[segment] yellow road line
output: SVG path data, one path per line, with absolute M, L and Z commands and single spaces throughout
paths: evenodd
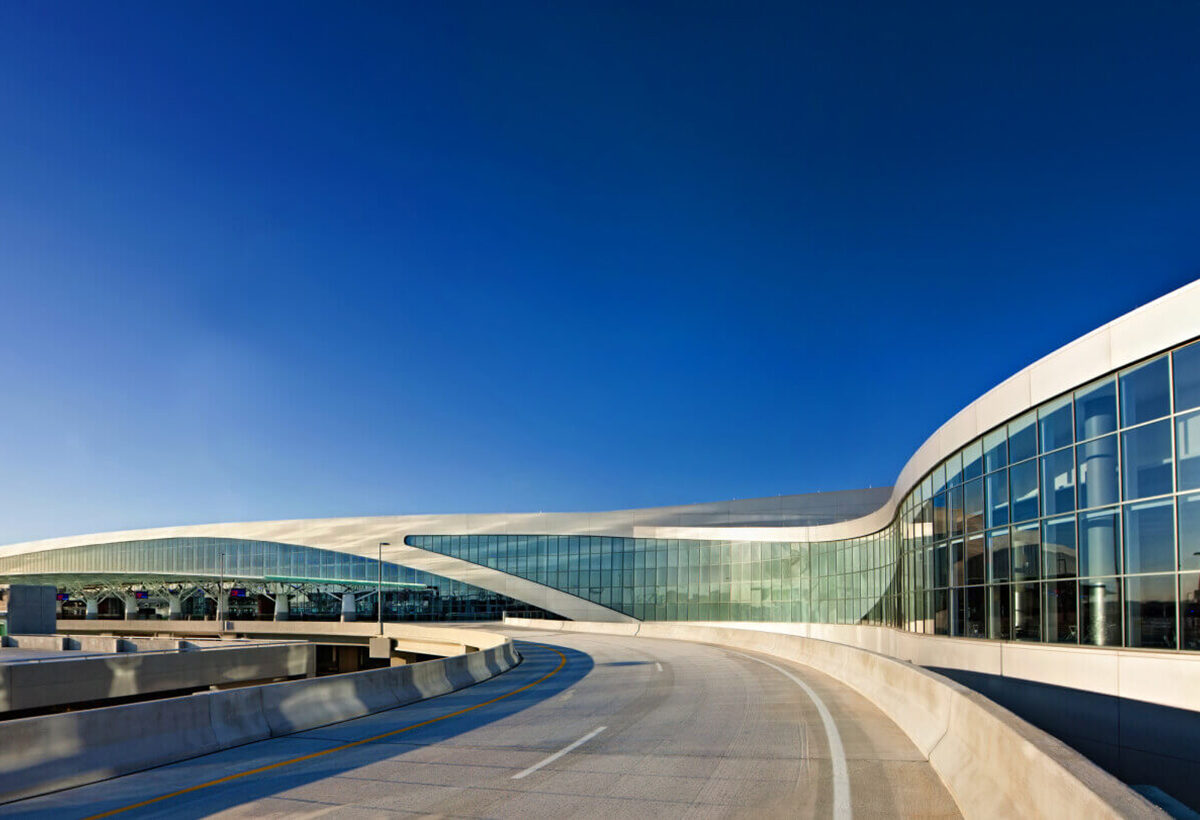
M 316 752 L 229 775 L 115 809 L 89 816 L 84 820 L 96 820 L 143 807 L 179 796 L 236 780 L 245 777 L 306 761 L 396 735 L 451 718 L 459 716 L 510 697 L 538 685 L 561 671 L 566 662 L 565 654 L 553 647 L 539 644 L 534 644 L 551 650 L 561 657 L 555 669 L 538 679 L 497 697 L 454 712 L 377 735 Z

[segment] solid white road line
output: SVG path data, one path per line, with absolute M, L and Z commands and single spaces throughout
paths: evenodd
M 513 776 L 512 779 L 521 779 L 567 754 L 601 733 L 608 727 L 601 726 L 584 736 L 532 766 Z
M 830 749 L 833 777 L 833 817 L 837 820 L 849 820 L 852 816 L 847 760 L 841 738 L 832 716 L 825 704 L 811 687 L 788 670 L 762 659 L 731 650 L 725 650 L 731 653 L 763 664 L 781 673 L 802 688 L 815 705 L 821 718 L 827 737 Z

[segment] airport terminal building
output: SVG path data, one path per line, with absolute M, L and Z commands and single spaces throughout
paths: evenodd
M 1006 380 L 951 418 L 913 455 L 893 487 L 660 508 L 590 513 L 429 515 L 215 524 L 66 537 L 0 547 L 0 583 L 49 583 L 58 586 L 66 617 L 199 617 L 216 609 L 231 617 L 375 617 L 376 590 L 383 589 L 385 619 L 494 620 L 503 614 L 595 621 L 671 620 L 886 626 L 912 633 L 977 639 L 1184 652 L 1200 650 L 1200 283 L 1195 282 L 1080 338 Z

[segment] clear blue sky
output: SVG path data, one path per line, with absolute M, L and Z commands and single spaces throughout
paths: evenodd
M 1174 1 L 1134 3 L 388 3 L 0 3 L 0 542 L 114 528 L 268 518 L 423 512 L 605 509 L 890 484 L 909 455 L 942 421 L 998 381 L 1063 343 L 1200 275 L 1200 4 Z

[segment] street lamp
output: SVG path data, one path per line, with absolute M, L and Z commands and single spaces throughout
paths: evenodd
M 383 626 L 382 613 L 383 609 L 382 588 L 382 548 L 385 546 L 390 546 L 390 542 L 380 541 L 378 545 L 378 555 L 377 570 L 378 574 L 377 589 L 377 614 L 379 629 L 379 634 L 383 636 Z

